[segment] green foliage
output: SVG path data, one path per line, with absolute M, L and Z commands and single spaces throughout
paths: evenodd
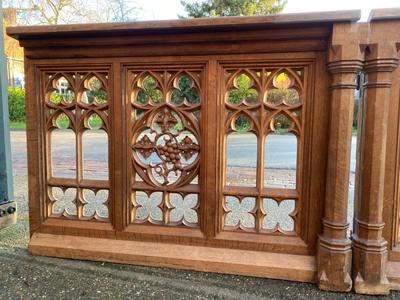
M 182 122 L 178 121 L 174 126 L 174 130 L 177 131 L 181 131 L 183 130 L 183 126 Z
M 182 75 L 179 79 L 178 84 L 178 88 L 180 89 L 176 89 L 172 94 L 171 99 L 172 103 L 179 105 L 180 104 L 186 99 L 187 102 L 191 104 L 195 104 L 199 102 L 200 101 L 199 96 L 197 91 L 193 86 L 192 80 L 191 80 L 189 76 L 185 75 Z
M 88 124 L 90 128 L 94 130 L 98 130 L 102 128 L 103 124 L 103 122 L 101 118 L 96 114 L 92 114 L 89 118 L 88 120 Z
M 243 114 L 241 114 L 236 118 L 235 123 L 235 128 L 237 132 L 241 133 L 248 132 L 251 128 L 251 122 L 247 116 Z
M 96 102 L 100 104 L 106 104 L 108 99 L 106 91 L 103 89 L 101 81 L 97 78 L 93 77 L 89 80 L 89 84 L 90 90 L 86 91 L 87 102 L 90 104 L 94 102 L 96 99 Z
M 360 99 L 356 99 L 355 103 L 354 101 L 354 105 L 353 122 L 353 129 L 357 130 L 358 126 L 358 114 L 360 106 Z
M 12 122 L 25 122 L 25 116 L 26 118 L 25 109 L 25 90 L 18 87 L 8 87 L 8 91 L 9 113 L 9 120 Z
M 50 101 L 55 104 L 60 104 L 62 100 L 63 100 L 68 103 L 72 103 L 74 101 L 75 97 L 74 93 L 72 91 L 68 90 L 66 94 L 62 94 L 57 90 L 52 93 L 50 97 Z
M 274 118 L 274 132 L 277 134 L 286 134 L 289 130 L 291 123 L 291 122 L 286 115 L 280 114 Z
M 299 102 L 299 95 L 297 91 L 294 89 L 281 88 L 277 89 L 270 89 L 267 94 L 267 102 L 274 105 L 278 105 L 284 102 L 287 104 L 291 105 L 298 104 Z
M 236 79 L 235 86 L 236 88 L 230 91 L 228 97 L 228 103 L 233 104 L 238 104 L 245 100 L 249 103 L 254 103 L 258 101 L 258 94 L 256 90 L 251 88 L 251 79 L 246 75 L 244 74 L 240 74 Z
M 68 117 L 64 114 L 60 114 L 57 119 L 56 121 L 56 125 L 57 125 L 59 129 L 68 129 L 70 124 L 70 121 Z
M 142 83 L 142 88 L 138 93 L 137 97 L 137 101 L 142 104 L 146 104 L 147 102 L 151 100 L 155 103 L 159 103 L 163 102 L 163 96 L 160 90 L 158 88 L 157 90 L 157 85 L 156 81 L 152 76 L 148 75 L 144 79 Z
M 286 4 L 287 0 L 208 0 L 201 2 L 197 2 L 193 3 L 182 0 L 181 3 L 188 14 L 188 17 L 196 18 L 205 17 L 228 16 L 244 16 L 263 15 L 280 13 L 284 8 Z

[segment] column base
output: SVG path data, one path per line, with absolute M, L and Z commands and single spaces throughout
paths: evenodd
M 388 295 L 392 286 L 386 277 L 381 280 L 383 281 L 377 282 L 365 282 L 360 273 L 359 272 L 354 281 L 354 289 L 357 294 L 378 295 Z
M 318 283 L 321 290 L 340 292 L 348 292 L 352 289 L 351 266 L 352 254 L 350 241 L 346 240 L 340 241 L 336 241 L 337 246 L 341 246 L 342 250 L 335 249 L 331 246 L 328 248 L 320 237 L 318 252 Z
M 389 281 L 386 274 L 387 253 L 386 246 L 386 242 L 384 241 L 376 242 L 376 244 L 381 243 L 384 250 L 376 251 L 376 249 L 372 250 L 366 249 L 365 245 L 361 245 L 355 241 L 353 266 L 354 286 L 355 292 L 360 294 L 377 295 L 388 295 L 392 286 Z

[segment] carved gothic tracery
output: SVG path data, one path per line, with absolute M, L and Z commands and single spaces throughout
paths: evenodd
M 185 72 L 164 72 L 144 72 L 133 75 L 133 87 L 132 103 L 136 111 L 136 118 L 133 130 L 132 144 L 134 169 L 143 180 L 151 185 L 160 186 L 172 185 L 176 186 L 185 184 L 195 177 L 198 169 L 200 148 L 199 139 L 200 134 L 198 120 L 196 114 L 200 107 L 199 88 L 199 78 L 197 73 Z
M 228 154 L 225 159 L 226 167 L 225 171 L 226 177 L 225 185 L 238 187 L 245 186 L 260 187 L 258 197 L 239 196 L 227 192 L 222 203 L 224 211 L 224 230 L 240 230 L 256 232 L 271 233 L 293 234 L 296 229 L 297 212 L 296 207 L 298 199 L 273 198 L 268 193 L 268 181 L 260 176 L 261 172 L 256 172 L 257 168 L 268 174 L 265 158 L 268 154 L 265 141 L 271 136 L 294 136 L 296 142 L 302 139 L 302 111 L 304 99 L 304 68 L 273 68 L 266 67 L 257 69 L 247 68 L 225 68 L 225 127 L 226 141 L 231 136 L 246 136 L 248 141 L 255 140 L 254 154 L 256 167 L 239 168 L 228 164 Z M 280 186 L 281 189 L 296 189 L 296 175 L 294 175 L 294 183 Z M 232 177 L 233 173 L 240 173 L 239 178 Z M 296 169 L 287 175 L 292 173 L 296 174 Z M 269 202 L 262 201 L 269 198 Z M 288 203 L 292 204 L 289 209 Z M 238 149 L 239 145 L 234 149 Z
M 109 93 L 108 70 L 99 71 L 85 70 L 74 71 L 68 70 L 43 72 L 43 96 L 45 111 L 45 118 L 47 150 L 46 159 L 48 175 L 56 183 L 48 183 L 48 201 L 47 214 L 52 217 L 63 217 L 71 219 L 109 221 L 108 178 L 108 157 L 103 157 L 101 162 L 87 158 L 92 150 L 85 146 L 89 132 L 105 139 L 98 145 L 99 138 L 95 141 L 91 140 L 91 147 L 108 147 L 108 136 L 110 125 L 108 117 L 109 101 Z M 96 172 L 89 171 L 97 166 Z M 68 147 L 59 147 L 67 143 Z M 91 183 L 98 180 L 96 186 Z
M 199 194 L 193 193 L 180 192 L 180 188 L 197 185 L 200 165 L 200 140 L 201 72 L 197 70 L 155 70 L 153 71 L 131 71 L 130 78 L 132 113 L 131 144 L 133 173 L 135 182 L 142 182 L 141 188 L 136 190 L 134 184 L 132 195 L 132 222 L 137 223 L 148 223 L 160 225 L 198 227 L 200 199 Z

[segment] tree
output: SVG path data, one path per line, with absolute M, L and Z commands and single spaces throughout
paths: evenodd
M 4 4 L 8 7 L 17 9 L 17 23 L 22 25 L 43 24 L 56 25 L 54 24 L 84 22 L 91 13 L 86 8 L 85 1 L 81 0 L 16 0 L 18 1 L 9 0 Z
M 16 9 L 10 8 L 4 8 L 3 11 L 3 30 L 5 49 L 4 49 L 6 57 L 16 59 L 22 59 L 23 57 L 23 48 L 19 46 L 19 42 L 5 34 L 5 28 L 8 26 L 13 26 L 17 25 L 17 13 Z
M 182 0 L 181 3 L 188 14 L 188 17 L 196 18 L 205 17 L 228 16 L 245 16 L 262 15 L 273 14 L 281 12 L 286 4 L 287 0 L 208 0 L 201 2 L 192 2 Z
M 137 11 L 138 10 L 131 1 L 127 0 L 111 0 L 109 3 L 110 8 L 112 12 L 112 21 L 119 22 L 127 22 L 132 21 L 136 19 Z
M 94 1 L 76 0 L 6 0 L 4 6 L 10 9 L 15 9 L 17 13 L 17 25 L 29 25 L 44 24 L 52 25 L 59 24 L 108 22 L 112 21 L 123 22 L 135 20 L 137 9 L 131 0 L 98 0 Z

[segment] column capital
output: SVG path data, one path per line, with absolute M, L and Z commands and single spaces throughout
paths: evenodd
M 397 67 L 399 63 L 399 59 L 397 58 L 368 58 L 368 56 L 365 58 L 367 58 L 365 62 L 365 70 L 367 73 L 374 72 L 393 72 Z
M 347 60 L 333 61 L 328 63 L 328 69 L 331 74 L 352 73 L 356 73 L 362 70 L 364 64 L 362 60 L 354 59 L 352 60 Z

